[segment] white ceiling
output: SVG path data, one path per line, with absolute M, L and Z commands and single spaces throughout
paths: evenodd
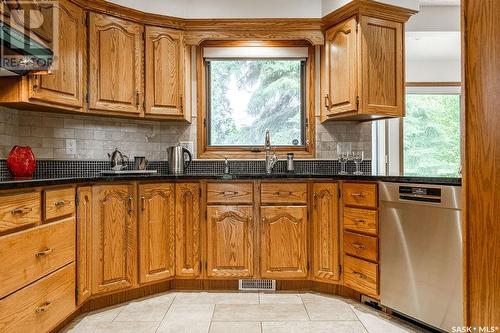
M 460 0 L 420 0 L 420 5 L 423 6 L 460 6 Z

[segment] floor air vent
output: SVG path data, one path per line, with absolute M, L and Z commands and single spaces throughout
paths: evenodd
M 246 280 L 239 280 L 239 290 L 246 291 L 268 290 L 272 290 L 272 291 L 276 290 L 276 280 L 262 280 L 252 279 L 248 279 Z

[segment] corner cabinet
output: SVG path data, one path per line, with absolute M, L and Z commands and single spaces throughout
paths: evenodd
M 313 207 L 311 239 L 313 251 L 312 262 L 312 275 L 314 280 L 325 282 L 334 282 L 339 280 L 340 270 L 340 265 L 339 260 L 340 256 L 339 247 L 339 208 L 338 199 L 339 187 L 337 183 L 313 183 L 313 199 L 312 203 Z
M 201 274 L 201 234 L 200 207 L 201 187 L 199 183 L 177 183 L 175 186 L 175 216 L 176 248 L 176 262 L 175 264 L 176 278 L 199 278 Z
M 173 184 L 141 184 L 139 190 L 139 283 L 145 283 L 152 282 L 166 279 L 174 277 L 175 245 L 175 189 Z
M 404 32 L 404 23 L 360 15 L 341 22 L 326 31 L 321 73 L 322 77 L 321 82 L 322 97 L 321 110 L 321 121 L 334 120 L 368 120 L 392 117 L 404 117 L 404 54 L 403 50 Z
M 135 185 L 131 184 L 121 185 L 101 185 L 93 187 L 93 221 L 92 235 L 93 239 L 92 254 L 92 294 L 106 293 L 117 290 L 130 288 L 136 286 L 137 274 L 137 229 L 135 193 Z
M 154 118 L 191 120 L 191 112 L 188 104 L 190 93 L 190 86 L 185 82 L 189 82 L 190 68 L 190 49 L 184 45 L 183 32 L 176 30 L 166 28 L 147 26 L 145 29 L 145 82 L 146 86 L 145 107 L 145 116 Z
M 263 206 L 261 209 L 261 275 L 264 278 L 277 279 L 285 279 L 306 278 L 308 273 L 307 236 L 307 231 L 308 227 L 307 222 L 307 206 Z
M 77 111 L 83 111 L 86 89 L 86 72 L 87 37 L 85 25 L 85 13 L 83 9 L 67 0 L 59 0 L 57 6 L 58 10 L 58 47 L 54 50 L 56 57 L 51 70 L 48 74 L 40 75 L 29 75 L 22 77 L 6 77 L 0 78 L 0 83 L 3 87 L 0 91 L 0 104 L 23 108 L 39 109 L 43 110 L 47 108 L 62 109 Z
M 103 14 L 90 13 L 89 34 L 89 111 L 99 113 L 106 113 L 118 115 L 142 115 L 144 94 L 143 81 L 143 33 L 144 29 L 142 25 Z

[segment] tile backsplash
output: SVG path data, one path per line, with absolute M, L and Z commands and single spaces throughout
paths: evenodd
M 30 145 L 38 159 L 75 160 L 107 160 L 107 153 L 113 151 L 117 147 L 129 157 L 138 156 L 145 156 L 151 160 L 166 160 L 166 150 L 168 146 L 174 145 L 181 141 L 191 141 L 196 148 L 196 116 L 191 123 L 124 119 L 111 117 L 104 117 L 18 110 L 0 107 L 0 159 L 6 158 L 13 145 Z M 316 131 L 317 159 L 336 159 L 336 142 L 352 142 L 352 149 L 361 149 L 365 151 L 366 160 L 371 158 L 371 123 L 339 122 L 320 124 L 318 116 L 316 122 Z

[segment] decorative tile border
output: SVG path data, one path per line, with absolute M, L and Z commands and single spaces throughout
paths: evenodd
M 110 170 L 110 163 L 107 161 L 82 161 L 60 160 L 38 160 L 37 167 L 34 177 L 39 178 L 91 177 L 96 176 L 103 170 Z M 329 175 L 335 175 L 339 173 L 340 169 L 340 163 L 336 160 L 294 160 L 295 174 L 302 175 L 312 174 Z M 187 169 L 186 174 L 191 175 L 205 175 L 222 174 L 224 171 L 224 160 L 194 160 Z M 235 174 L 263 174 L 265 171 L 265 161 L 261 160 L 229 160 L 230 173 Z M 157 170 L 162 174 L 168 174 L 168 161 L 151 161 L 147 169 Z M 0 181 L 10 179 L 11 175 L 6 164 L 6 160 L 0 160 Z M 286 173 L 286 161 L 280 159 L 274 168 L 273 173 Z M 371 174 L 371 160 L 366 160 L 361 163 L 361 170 L 366 174 Z M 355 166 L 353 162 L 348 162 L 346 168 L 348 173 L 351 174 L 355 171 Z M 132 169 L 134 162 L 129 162 L 128 169 Z

